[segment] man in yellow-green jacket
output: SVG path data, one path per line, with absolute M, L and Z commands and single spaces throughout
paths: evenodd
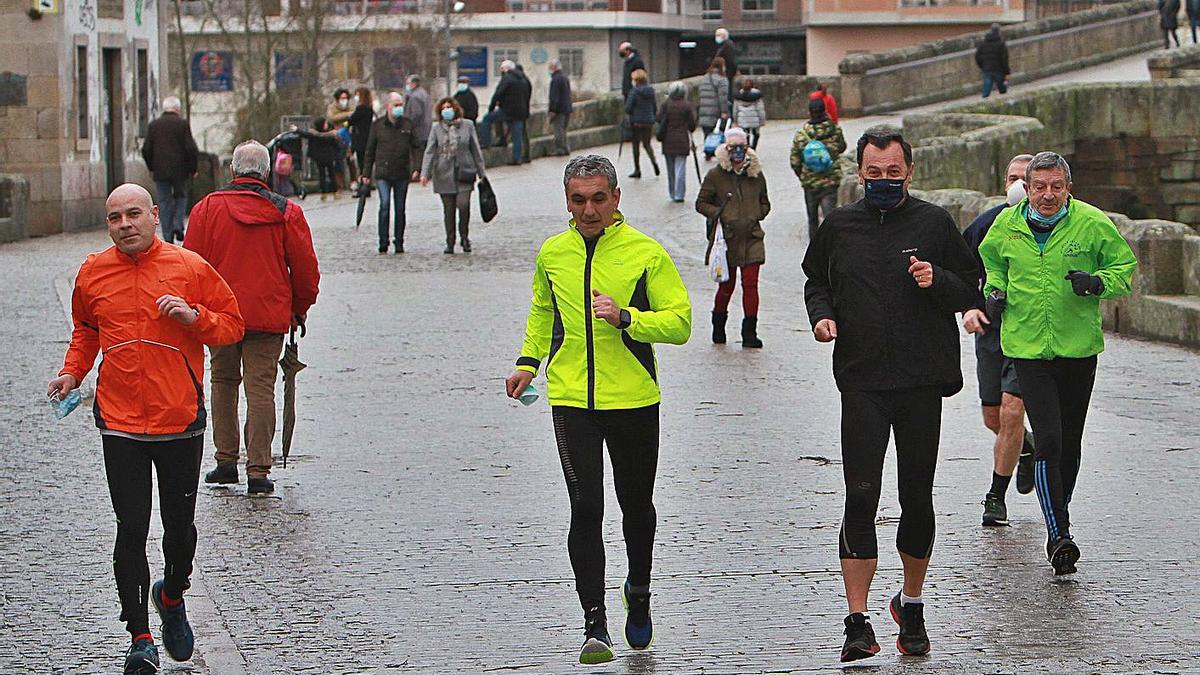
M 563 175 L 568 209 L 573 217 L 567 230 L 546 240 L 538 253 L 533 282 L 533 296 L 517 370 L 506 379 L 507 395 L 519 399 L 539 369 L 544 367 L 557 444 L 571 503 L 571 520 L 568 549 L 585 618 L 585 638 L 579 661 L 598 664 L 614 657 L 606 620 L 604 600 L 603 493 L 603 444 L 608 446 L 617 498 L 621 506 L 630 572 L 621 592 L 627 609 L 625 636 L 632 649 L 647 649 L 652 641 L 649 588 L 656 515 L 652 500 L 659 444 L 659 401 L 658 370 L 652 343 L 684 344 L 692 329 L 689 296 L 671 258 L 658 242 L 630 226 L 618 209 L 621 194 L 612 162 L 601 156 L 585 155 L 570 160 Z
M 978 249 L 987 273 L 985 291 L 987 312 L 993 319 L 1002 316 L 1001 343 L 1003 354 L 1013 360 L 1035 440 L 1034 482 L 1048 530 L 1047 555 L 1057 575 L 1074 573 L 1080 553 L 1070 531 L 1069 507 L 1080 467 L 1082 438 L 1099 354 L 1105 348 L 1098 302 L 1128 294 L 1137 262 L 1129 246 L 1110 219 L 1097 208 L 1071 197 L 1071 168 L 1061 156 L 1051 151 L 1037 154 L 1025 169 L 1029 198 L 1001 212 Z

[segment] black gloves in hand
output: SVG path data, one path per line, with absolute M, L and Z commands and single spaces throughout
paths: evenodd
M 1098 277 L 1079 270 L 1070 270 L 1064 278 L 1071 282 L 1074 293 L 1079 296 L 1100 295 L 1104 289 L 1103 281 Z
M 994 288 L 985 300 L 985 312 L 989 319 L 994 322 L 1000 320 L 1001 316 L 1006 305 L 1006 293 Z

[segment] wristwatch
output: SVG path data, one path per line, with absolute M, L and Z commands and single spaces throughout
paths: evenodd
M 630 312 L 626 309 L 621 309 L 619 315 L 618 329 L 623 330 L 627 329 L 632 324 L 632 318 Z

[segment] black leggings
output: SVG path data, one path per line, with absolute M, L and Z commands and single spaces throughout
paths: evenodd
M 633 136 L 632 143 L 632 147 L 635 170 L 640 172 L 640 148 L 644 147 L 650 161 L 657 173 L 657 164 L 655 154 L 651 143 L 653 136 L 653 125 L 638 124 L 634 124 L 632 128 Z
M 151 514 L 152 490 L 151 464 L 157 472 L 161 518 L 163 527 L 164 591 L 168 597 L 180 597 L 189 586 L 197 539 L 194 516 L 203 446 L 203 435 L 185 439 L 154 442 L 104 435 L 102 439 L 106 472 L 112 504 L 117 520 L 117 534 L 113 557 L 113 565 L 122 611 L 120 616 L 133 636 L 149 632 L 147 604 L 150 580 L 146 549 Z
M 1097 357 L 1079 359 L 1063 358 L 1051 360 L 1013 359 L 1028 417 L 1033 431 L 1035 451 L 1034 475 L 1037 492 L 1050 539 L 1070 535 L 1069 506 L 1080 468 L 1082 439 L 1095 376 Z
M 894 433 L 897 448 L 898 487 L 901 515 L 897 535 L 897 549 L 916 558 L 928 558 L 932 551 L 935 528 L 932 491 L 939 445 L 942 399 L 939 387 L 921 387 L 891 391 L 843 392 L 841 425 L 843 469 L 846 491 L 845 511 L 840 536 L 840 557 L 844 559 L 874 559 L 878 557 L 875 524 L 880 493 L 884 460 L 890 433 Z
M 591 410 L 555 405 L 552 410 L 556 438 L 571 505 L 571 519 L 568 548 L 580 602 L 585 611 L 604 606 L 605 556 L 602 533 L 604 503 L 603 482 L 603 443 L 608 446 L 616 495 L 623 514 L 623 530 L 629 565 L 628 581 L 633 586 L 649 586 L 657 515 L 652 500 L 657 463 L 659 436 L 659 405 L 621 410 Z
M 470 210 L 472 190 L 466 190 L 453 194 L 439 194 L 443 209 L 443 216 L 447 247 L 453 249 L 455 245 L 455 214 L 458 218 L 458 230 L 461 241 L 465 244 L 469 242 L 469 232 Z

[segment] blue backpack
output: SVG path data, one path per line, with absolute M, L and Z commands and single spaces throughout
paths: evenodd
M 833 159 L 826 145 L 822 142 L 818 140 L 811 140 L 803 147 L 803 161 L 805 166 L 810 170 L 816 173 L 825 173 L 829 171 L 833 164 Z

